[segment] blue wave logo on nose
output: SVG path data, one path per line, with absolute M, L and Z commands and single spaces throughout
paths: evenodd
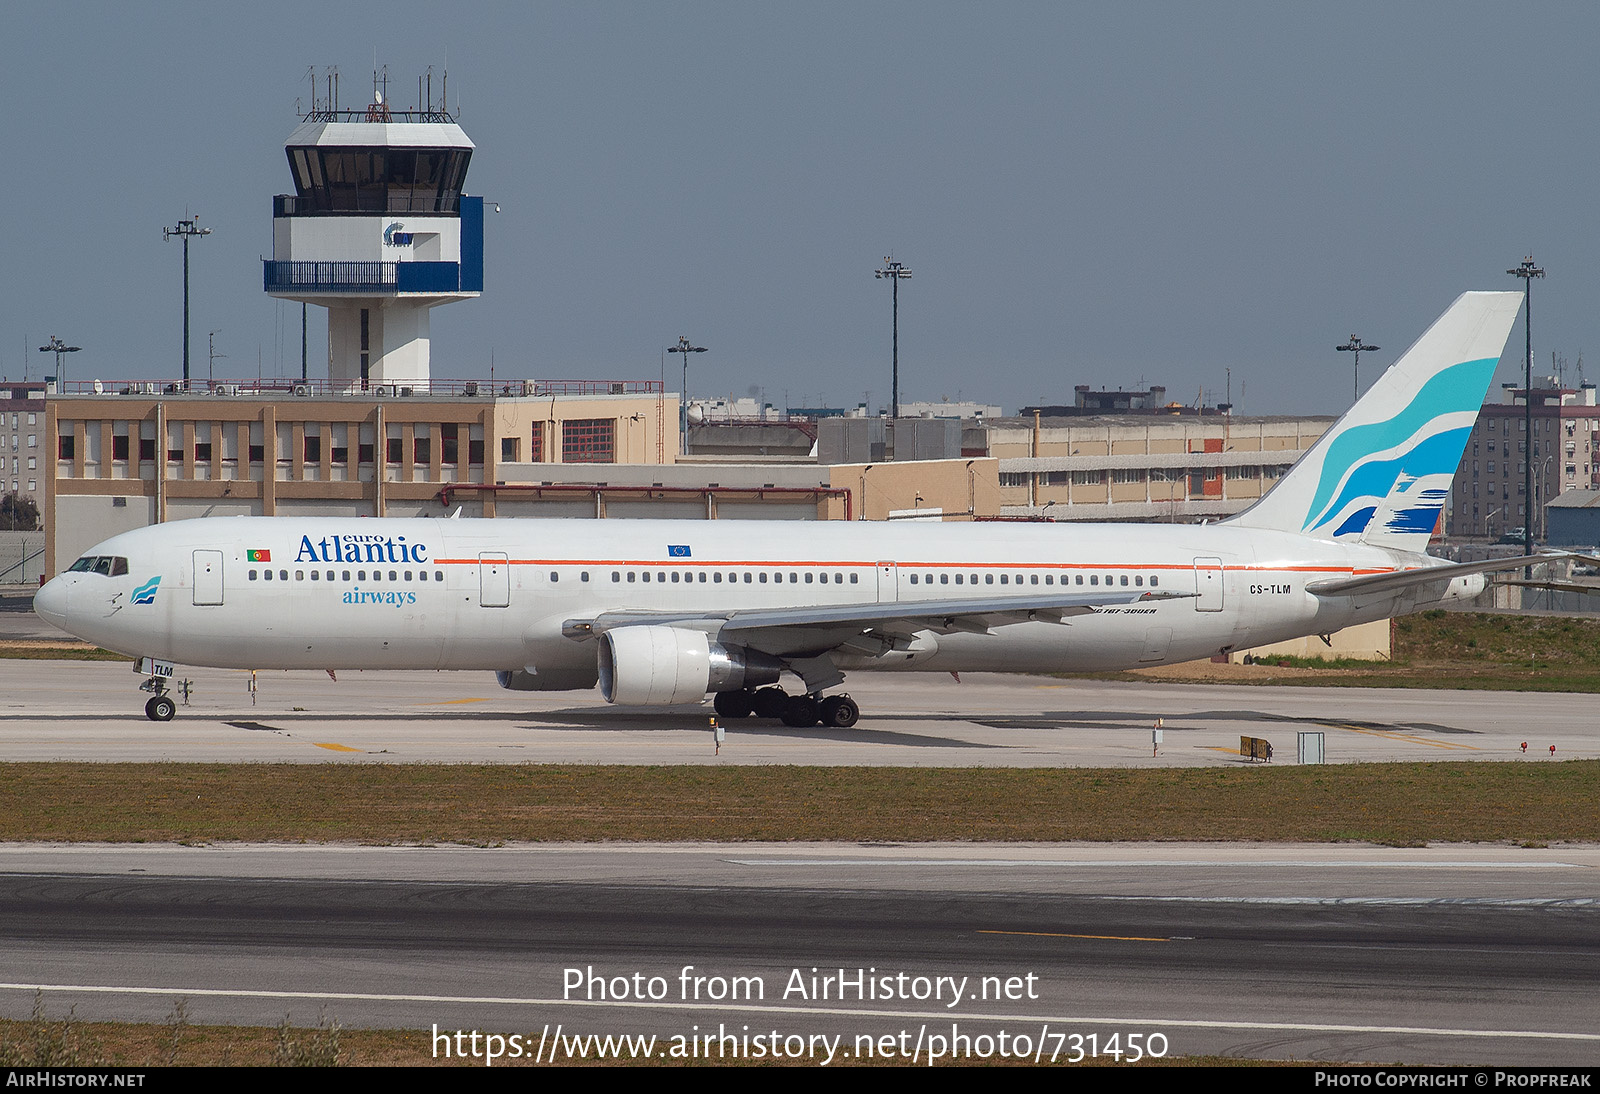
M 143 605 L 153 603 L 161 578 L 157 576 L 134 590 L 130 603 Z

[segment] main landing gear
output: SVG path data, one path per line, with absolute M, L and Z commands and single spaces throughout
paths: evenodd
M 859 706 L 847 695 L 822 696 L 808 695 L 790 695 L 777 686 L 771 686 L 752 691 L 748 689 L 716 693 L 713 707 L 719 715 L 728 719 L 744 718 L 752 714 L 762 718 L 778 719 L 788 726 L 800 729 L 820 723 L 835 728 L 852 728 L 859 719 Z

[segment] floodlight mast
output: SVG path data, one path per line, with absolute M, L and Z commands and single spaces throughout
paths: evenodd
M 901 263 L 893 260 L 891 256 L 885 256 L 883 267 L 875 271 L 875 278 L 880 279 L 889 278 L 892 283 L 893 336 L 892 349 L 892 388 L 890 418 L 894 419 L 899 417 L 898 379 L 898 282 L 902 279 L 909 279 L 912 275 L 912 271 Z
M 64 392 L 63 355 L 72 352 L 79 352 L 81 347 L 65 345 L 57 336 L 52 335 L 48 344 L 38 348 L 40 352 L 54 353 L 56 360 L 56 370 L 57 392 Z
M 177 227 L 163 228 L 164 240 L 177 236 L 183 241 L 183 387 L 187 390 L 190 377 L 190 305 L 189 282 L 189 241 L 191 237 L 210 235 L 213 229 L 199 227 L 197 216 L 178 221 Z
M 1522 278 L 1525 283 L 1525 332 L 1526 342 L 1524 402 L 1525 412 L 1523 451 L 1525 504 L 1523 515 L 1524 547 L 1526 555 L 1533 555 L 1532 508 L 1537 503 L 1532 492 L 1533 433 L 1531 408 L 1532 404 L 1531 289 L 1532 279 L 1545 277 L 1545 271 L 1536 265 L 1530 254 L 1519 266 L 1505 271 L 1510 275 Z M 1532 565 L 1524 569 L 1525 580 L 1531 580 Z
M 1350 351 L 1354 352 L 1355 380 L 1354 394 L 1355 399 L 1359 399 L 1359 354 L 1363 351 L 1376 351 L 1382 347 L 1363 344 L 1359 336 L 1351 335 L 1349 342 L 1334 348 L 1339 351 Z
M 679 336 L 678 345 L 667 347 L 667 352 L 674 352 L 682 354 L 683 380 L 683 389 L 680 399 L 680 454 L 688 455 L 687 429 L 688 423 L 687 412 L 688 396 L 687 373 L 688 354 L 707 352 L 707 347 L 693 346 L 685 336 Z

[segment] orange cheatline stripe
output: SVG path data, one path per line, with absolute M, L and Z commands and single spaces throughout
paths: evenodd
M 1117 936 L 1045 932 L 1007 931 L 980 929 L 975 933 L 1035 937 L 1052 937 L 1097 940 L 1169 942 L 1173 939 L 1162 937 L 1125 936 Z
M 1345 574 L 1356 576 L 1404 572 L 1409 569 L 1306 565 L 1302 566 L 1242 565 L 1217 568 L 1168 563 L 972 562 L 895 561 L 895 568 L 971 570 L 1064 570 L 1077 571 L 1132 570 L 1187 571 L 1198 569 L 1219 572 Z M 784 567 L 848 567 L 876 568 L 878 563 L 857 560 L 729 559 L 712 560 L 679 558 L 669 559 L 587 559 L 578 558 L 512 559 L 440 558 L 424 565 L 508 565 L 667 568 Z

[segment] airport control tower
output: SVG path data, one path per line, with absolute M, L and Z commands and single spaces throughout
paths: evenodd
M 483 283 L 483 199 L 463 196 L 462 187 L 474 146 L 446 109 L 447 97 L 435 108 L 430 76 L 425 110 L 390 110 L 384 91 L 375 85 L 372 103 L 362 110 L 340 110 L 335 83 L 321 103 L 316 98 L 285 144 L 296 193 L 273 198 L 273 258 L 264 261 L 264 289 L 271 296 L 327 307 L 329 376 L 334 391 L 409 388 L 421 392 L 429 387 L 429 310 L 437 305 L 481 295 Z

